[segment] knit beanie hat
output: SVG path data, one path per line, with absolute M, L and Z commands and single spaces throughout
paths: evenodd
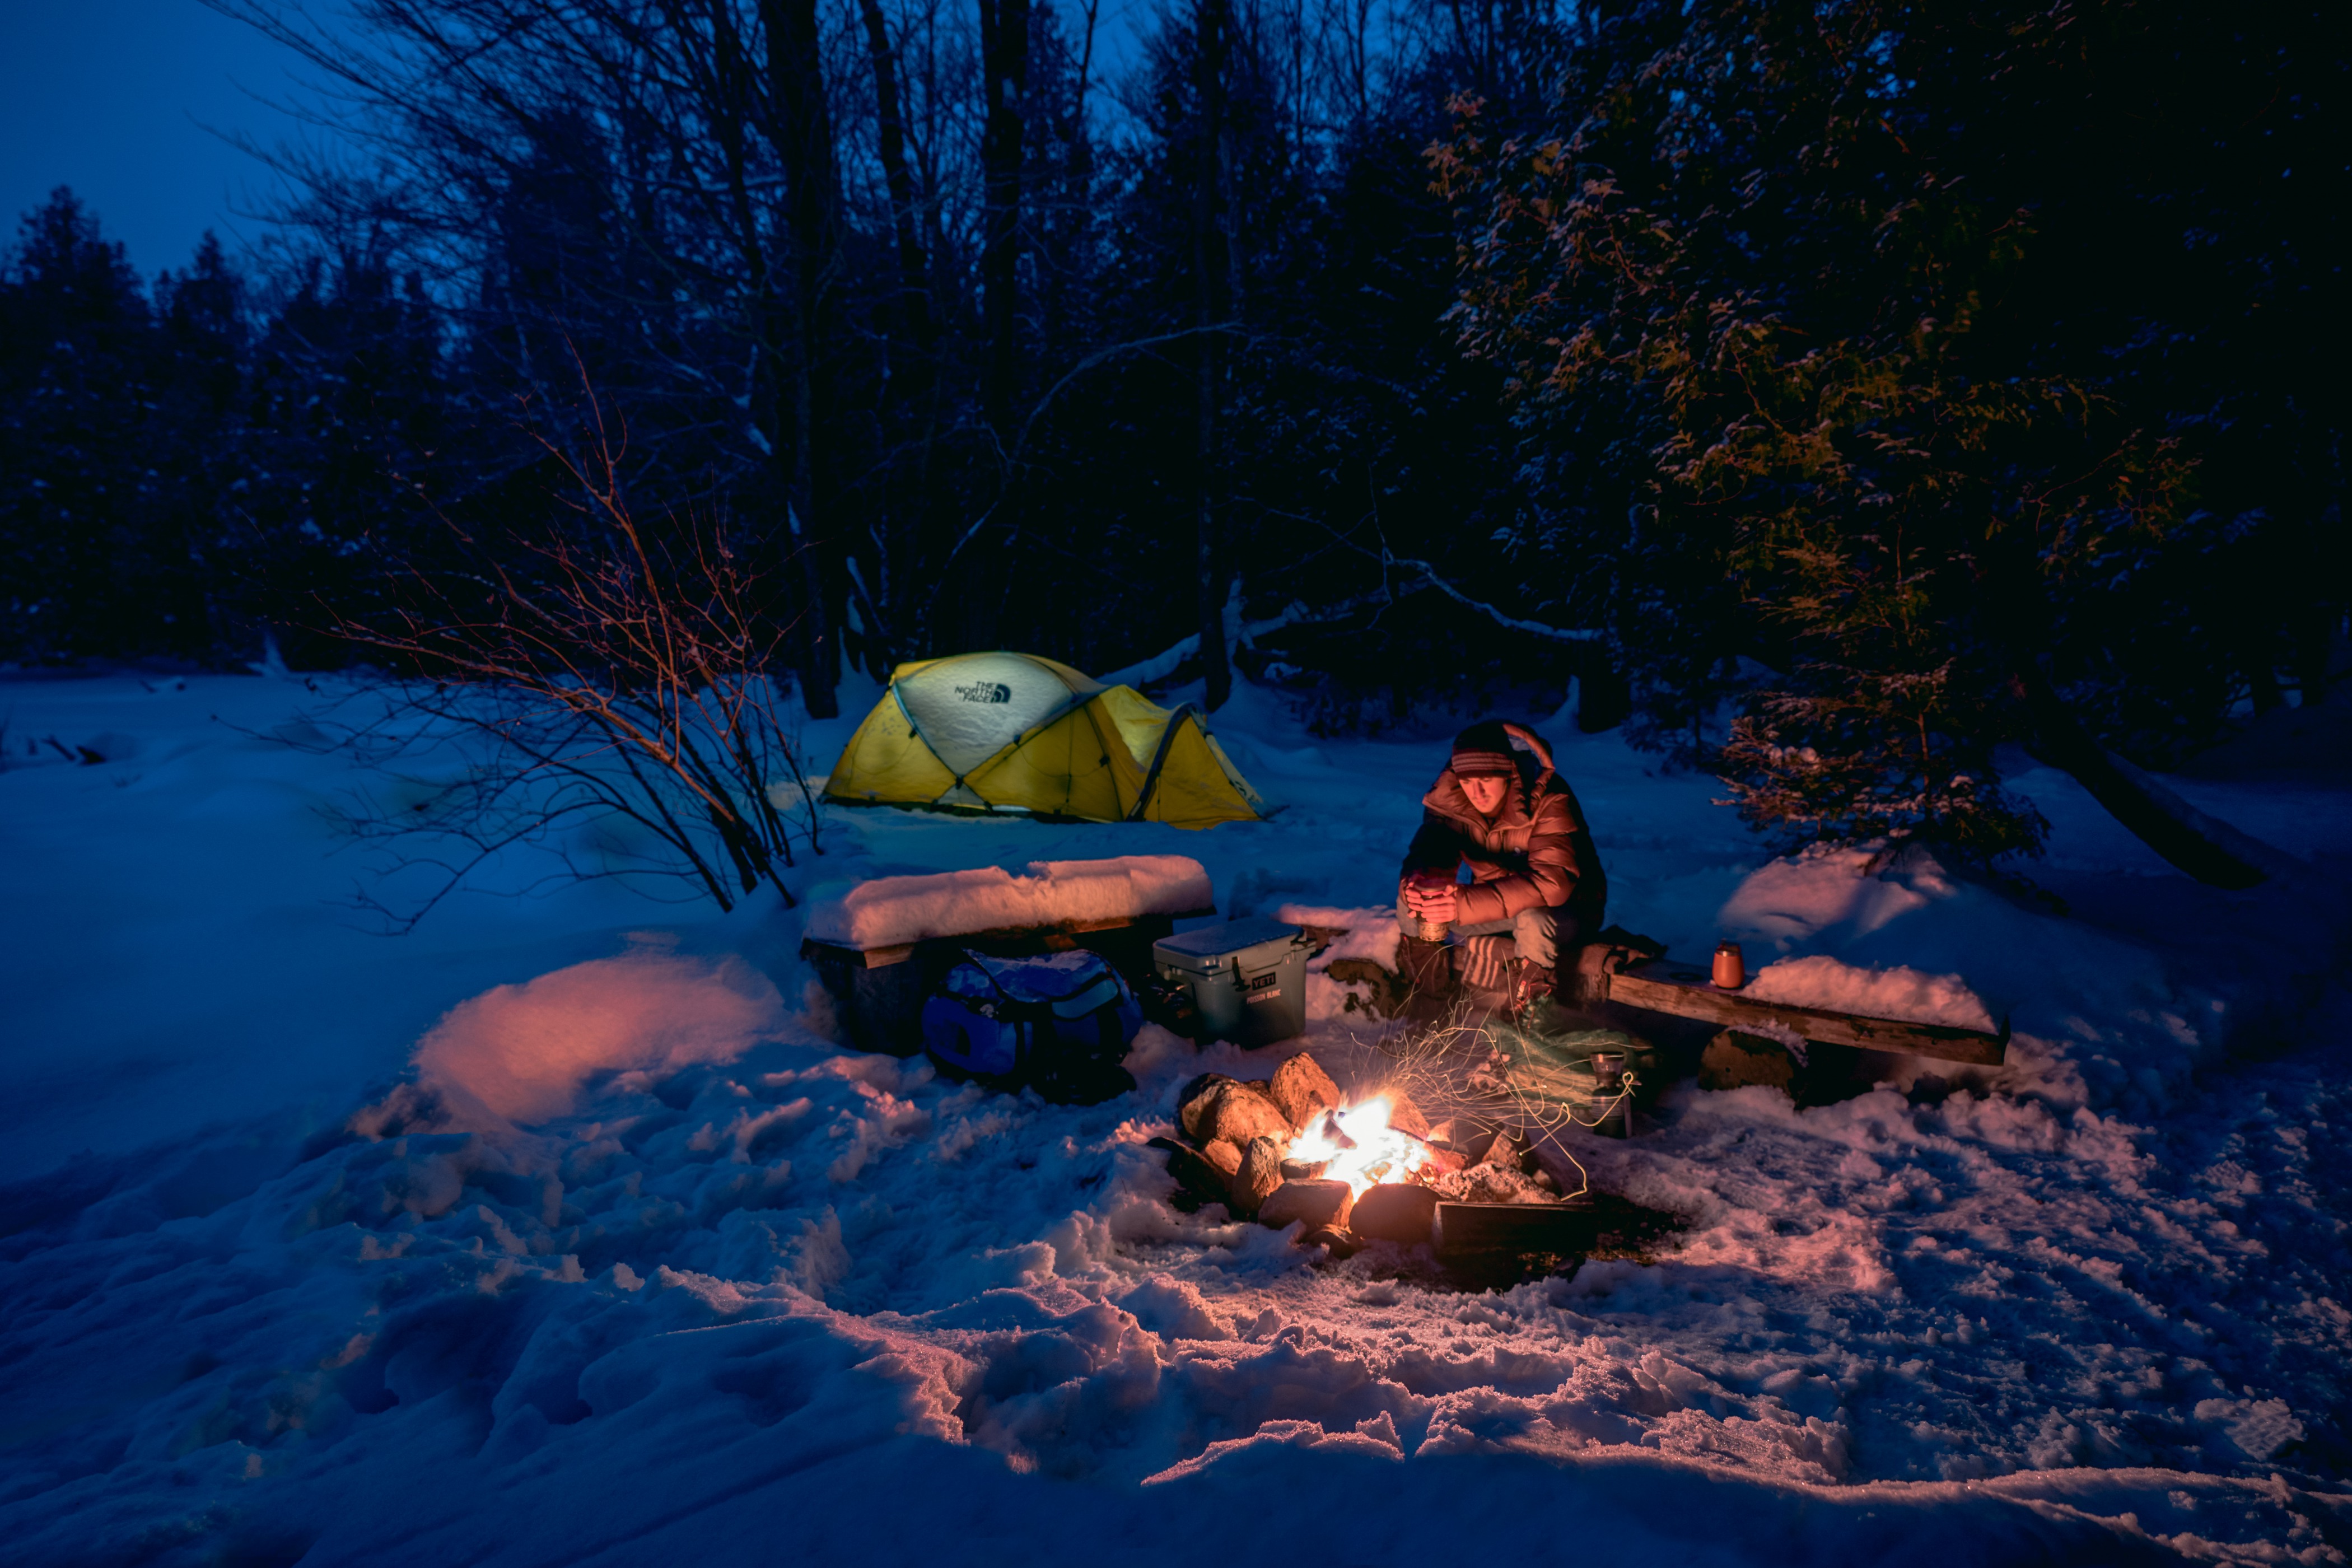
M 1517 771 L 1510 738 L 1501 721 L 1485 721 L 1463 731 L 1454 742 L 1450 768 L 1456 776 L 1508 774 Z

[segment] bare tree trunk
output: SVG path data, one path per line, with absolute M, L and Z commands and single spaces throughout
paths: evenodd
M 982 276 L 984 357 L 982 391 L 982 411 L 1007 464 L 998 509 L 1007 525 L 1001 532 L 1017 538 L 1020 477 L 1008 461 L 1017 423 L 1014 406 L 1019 386 L 1018 316 L 1024 123 L 1023 110 L 1028 61 L 1030 0 L 980 0 L 983 86 L 987 94 L 982 148 L 984 187 Z M 998 640 L 998 619 L 1008 585 L 1008 564 L 1000 554 L 987 553 L 971 562 L 963 586 L 966 646 L 991 647 Z
M 1026 80 L 1029 20 L 1029 0 L 980 0 L 983 73 L 987 101 L 983 140 L 984 202 L 982 273 L 986 367 L 983 381 L 983 409 L 1001 443 L 1009 447 L 1013 432 L 1013 405 L 1018 384 L 1017 306 L 1024 136 L 1023 99 Z
M 789 426 L 784 445 L 784 486 L 797 560 L 807 596 L 798 639 L 803 699 L 813 717 L 834 717 L 840 658 L 834 634 L 834 585 L 826 567 L 830 511 L 817 432 L 818 411 L 824 398 L 828 311 L 837 262 L 839 177 L 821 68 L 815 0 L 761 0 L 777 148 L 785 166 L 788 221 L 793 238 L 794 327 L 798 351 L 787 384 Z
M 1063 178 L 1051 219 L 1040 237 L 1043 260 L 1036 308 L 1041 322 L 1037 363 L 1065 362 L 1074 355 L 1073 336 L 1084 334 L 1085 300 L 1074 297 L 1073 279 L 1089 275 L 1096 220 L 1093 209 L 1095 158 L 1087 108 L 1089 86 L 1102 0 L 1079 0 L 1080 32 L 1074 92 L 1061 139 L 1065 148 Z
M 1218 284 L 1229 267 L 1221 211 L 1223 153 L 1223 60 L 1227 21 L 1223 0 L 1199 0 L 1195 63 L 1200 139 L 1193 219 L 1196 349 L 1196 535 L 1199 647 L 1204 681 L 1204 707 L 1214 711 L 1231 696 L 1231 672 L 1224 636 L 1226 561 L 1218 528 L 1218 421 L 1222 364 L 1215 332 Z
M 901 342 L 891 354 L 894 393 L 924 421 L 923 455 L 916 465 L 908 507 L 912 519 L 884 519 L 877 539 L 878 603 L 869 606 L 874 616 L 891 615 L 893 637 L 876 626 L 874 673 L 880 679 L 900 649 L 891 645 L 908 630 L 898 621 L 896 589 L 937 509 L 929 454 L 937 409 L 937 331 L 932 313 L 928 258 L 919 236 L 915 182 L 908 156 L 904 102 L 898 80 L 897 54 L 879 0 L 858 0 L 876 85 L 879 152 L 890 206 L 898 277 L 895 312 Z

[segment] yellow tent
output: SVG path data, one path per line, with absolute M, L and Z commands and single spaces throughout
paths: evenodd
M 1231 763 L 1190 703 L 1170 712 L 1125 685 L 1107 688 L 1075 668 L 1037 656 L 999 651 L 913 662 L 898 667 L 883 697 L 853 736 L 827 782 L 824 797 L 835 802 L 1017 811 L 1097 821 L 1150 821 L 1193 828 L 1266 816 L 1267 804 Z

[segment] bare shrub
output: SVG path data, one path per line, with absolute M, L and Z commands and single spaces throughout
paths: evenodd
M 794 865 L 794 840 L 817 852 L 819 819 L 770 670 L 780 666 L 790 625 L 763 615 L 765 590 L 719 519 L 670 513 L 650 527 L 632 513 L 623 489 L 626 430 L 614 431 L 591 392 L 576 451 L 532 432 L 569 483 L 562 514 L 533 536 L 485 538 L 450 522 L 455 564 L 404 574 L 386 608 L 358 616 L 331 613 L 330 628 L 394 672 L 354 697 L 374 706 L 310 734 L 362 754 L 394 779 L 394 802 L 371 797 L 345 817 L 360 840 L 392 848 L 400 870 L 439 872 L 431 890 L 403 910 L 363 893 L 362 905 L 405 930 L 488 858 L 524 843 L 554 852 L 565 877 L 608 875 L 676 882 L 727 910 L 764 883 L 793 902 L 781 873 Z M 461 759 L 455 775 L 403 770 L 434 751 Z M 593 824 L 592 862 L 566 833 Z

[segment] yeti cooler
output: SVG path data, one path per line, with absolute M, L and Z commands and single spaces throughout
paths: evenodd
M 1160 939 L 1153 947 L 1154 970 L 1162 980 L 1189 990 L 1199 1016 L 1198 1038 L 1223 1039 L 1250 1047 L 1295 1037 L 1304 1032 L 1306 965 L 1313 942 L 1298 927 L 1261 916 Z

